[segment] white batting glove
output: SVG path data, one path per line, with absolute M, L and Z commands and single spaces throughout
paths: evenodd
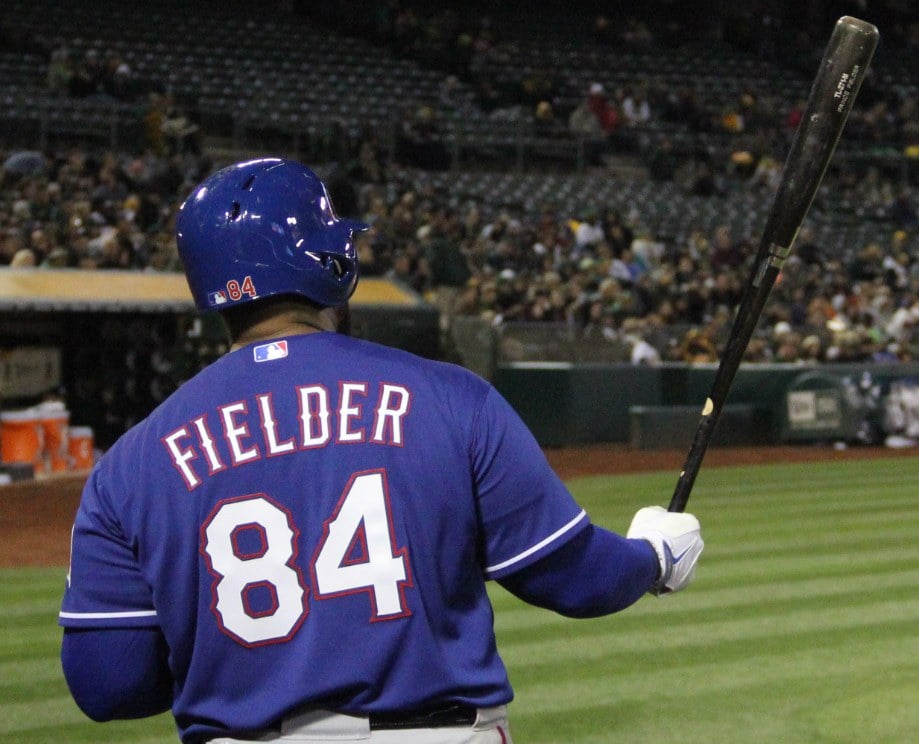
M 669 512 L 660 506 L 651 506 L 640 509 L 634 516 L 627 534 L 627 538 L 643 539 L 649 542 L 657 553 L 661 568 L 660 577 L 649 591 L 656 595 L 672 593 L 685 588 L 693 579 L 697 561 L 704 547 L 698 519 L 690 513 Z

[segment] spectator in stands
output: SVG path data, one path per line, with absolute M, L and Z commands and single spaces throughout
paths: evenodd
M 749 177 L 747 184 L 750 189 L 763 192 L 770 195 L 776 192 L 780 182 L 782 169 L 782 162 L 776 157 L 769 153 L 766 153 L 757 160 L 752 173 Z
M 586 97 L 570 114 L 568 120 L 569 129 L 573 137 L 582 142 L 585 149 L 585 158 L 588 163 L 594 165 L 600 163 L 602 155 L 605 151 L 605 135 L 600 122 L 590 107 Z
M 590 248 L 595 246 L 605 239 L 604 229 L 597 210 L 595 206 L 591 205 L 583 205 L 583 218 L 578 221 L 574 230 L 575 244 L 577 249 L 582 253 Z
M 561 138 L 565 133 L 564 125 L 559 122 L 555 110 L 550 101 L 546 100 L 541 100 L 537 104 L 534 110 L 534 126 L 535 132 L 538 137 L 557 139 Z
M 685 333 L 679 343 L 677 351 L 677 360 L 692 364 L 701 363 L 713 363 L 718 361 L 718 350 L 710 338 L 698 328 L 692 328 Z
M 623 321 L 621 329 L 621 337 L 630 347 L 630 360 L 631 364 L 654 366 L 660 363 L 662 359 L 660 351 L 648 342 L 644 337 L 646 322 L 640 318 L 630 317 Z
M 14 227 L 9 227 L 4 230 L 0 244 L 0 265 L 9 266 L 17 252 L 25 247 L 20 231 Z
M 614 256 L 619 256 L 627 248 L 631 247 L 635 236 L 635 232 L 620 210 L 614 209 L 608 209 L 604 214 L 602 222 L 604 238 L 609 245 Z
M 726 225 L 720 225 L 715 229 L 708 258 L 709 265 L 714 273 L 736 269 L 743 263 L 744 256 L 740 246 L 734 239 L 730 228 Z
M 117 101 L 128 102 L 135 100 L 138 94 L 137 86 L 130 67 L 125 62 L 120 62 L 115 68 L 111 75 L 106 77 L 105 84 L 105 92 Z
M 403 249 L 398 249 L 392 254 L 390 267 L 383 276 L 420 293 L 424 292 L 426 282 L 424 274 L 419 268 L 416 250 L 412 249 L 416 246 L 410 245 Z
M 859 250 L 848 266 L 848 275 L 857 281 L 871 282 L 883 276 L 884 270 L 883 263 L 884 255 L 878 243 L 870 243 Z
M 760 132 L 770 124 L 770 116 L 760 103 L 756 96 L 749 92 L 744 92 L 740 97 L 737 109 L 738 115 L 743 123 L 742 130 L 748 132 Z
M 65 45 L 61 44 L 52 50 L 49 62 L 47 76 L 47 85 L 50 93 L 61 96 L 66 95 L 70 92 L 71 81 L 74 75 L 74 66 L 70 51 Z
M 41 263 L 52 251 L 55 247 L 53 234 L 43 227 L 35 227 L 29 234 L 28 246 L 34 255 L 37 263 Z
M 622 284 L 629 287 L 637 283 L 641 276 L 647 272 L 648 268 L 641 260 L 635 257 L 631 249 L 626 249 L 617 257 L 612 259 L 609 271 L 609 275 L 616 279 Z
M 792 330 L 790 324 L 784 321 L 781 321 L 775 325 L 772 335 L 772 342 L 776 350 L 774 357 L 775 361 L 781 363 L 788 363 L 797 361 L 803 356 L 800 348 L 802 340 L 799 334 Z
M 446 214 L 441 214 L 437 220 L 419 229 L 419 241 L 425 259 L 435 303 L 440 313 L 440 323 L 442 332 L 448 332 L 452 318 L 456 313 L 460 294 L 473 275 L 460 243 L 460 233 L 458 229 L 451 233 L 445 228 L 448 220 Z M 426 233 L 421 233 L 427 227 Z
M 103 63 L 97 49 L 89 47 L 84 54 L 81 60 L 76 66 L 73 74 L 70 79 L 69 91 L 72 96 L 82 98 L 97 95 L 103 93 Z
M 643 87 L 635 88 L 629 88 L 624 89 L 621 107 L 623 124 L 627 127 L 634 128 L 639 128 L 645 126 L 651 119 L 651 107 L 648 98 L 647 92 Z
M 163 118 L 160 124 L 160 130 L 165 141 L 167 154 L 180 154 L 191 153 L 197 155 L 201 155 L 201 144 L 199 127 L 175 101 L 172 96 L 167 95 L 163 99 L 164 105 Z
M 542 67 L 532 69 L 520 82 L 519 101 L 531 110 L 542 101 L 551 101 L 555 99 L 558 89 L 558 82 L 555 75 L 550 69 Z
M 44 268 L 68 268 L 71 264 L 71 256 L 67 249 L 59 247 L 54 249 L 41 261 L 40 266 Z
M 435 109 L 428 105 L 406 107 L 399 128 L 396 145 L 396 156 L 400 163 L 428 170 L 444 170 L 449 167 L 450 157 L 442 138 Z
M 29 248 L 20 248 L 13 256 L 9 264 L 10 268 L 32 268 L 38 265 L 38 260 L 33 250 Z
M 576 138 L 583 141 L 588 162 L 595 165 L 600 163 L 610 140 L 619 127 L 619 113 L 610 101 L 602 84 L 596 82 L 591 84 L 586 96 L 569 116 L 569 129 Z
M 620 122 L 620 114 L 614 102 L 609 98 L 602 84 L 594 82 L 590 86 L 586 100 L 587 107 L 595 116 L 605 137 L 609 138 L 617 132 Z

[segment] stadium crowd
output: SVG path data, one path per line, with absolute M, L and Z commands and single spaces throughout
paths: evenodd
M 496 205 L 486 197 L 470 198 L 426 177 L 426 171 L 450 167 L 449 151 L 438 127 L 438 118 L 472 105 L 498 116 L 510 109 L 527 111 L 544 137 L 577 137 L 592 143 L 590 163 L 602 170 L 607 154 L 626 151 L 643 159 L 648 179 L 712 201 L 748 191 L 767 203 L 804 102 L 789 106 L 742 91 L 729 107 L 714 109 L 690 90 L 639 85 L 609 91 L 597 82 L 586 86 L 577 105 L 564 108 L 566 82 L 538 66 L 517 67 L 518 41 L 504 37 L 486 15 L 470 19 L 449 10 L 427 10 L 409 2 L 379 2 L 372 13 L 346 13 L 319 5 L 304 12 L 334 26 L 336 19 L 359 18 L 348 30 L 389 46 L 396 56 L 413 58 L 444 74 L 439 100 L 409 105 L 391 150 L 370 127 L 338 129 L 334 158 L 315 152 L 339 213 L 367 220 L 373 228 L 359 238 L 358 253 L 363 275 L 393 277 L 428 297 L 440 307 L 445 331 L 455 316 L 474 316 L 500 329 L 511 323 L 556 323 L 583 338 L 627 344 L 635 362 L 716 360 L 749 269 L 758 236 L 728 223 L 702 227 L 688 221 L 680 235 L 655 234 L 639 202 L 624 210 L 599 201 L 574 205 L 548 201 L 533 208 Z M 57 151 L 0 151 L 4 163 L 0 196 L 0 266 L 171 271 L 179 269 L 172 231 L 177 207 L 189 189 L 215 167 L 196 124 L 157 81 L 139 79 L 116 52 L 71 54 L 64 42 L 47 42 L 47 82 L 53 95 L 147 100 L 142 140 L 117 151 L 74 147 Z M 919 320 L 919 212 L 909 185 L 916 179 L 871 163 L 829 174 L 826 187 L 842 202 L 858 205 L 853 217 L 876 228 L 851 245 L 828 245 L 823 233 L 805 228 L 772 296 L 758 336 L 747 351 L 750 361 L 885 361 L 916 358 Z M 914 97 L 881 89 L 869 76 L 848 125 L 846 139 L 864 146 L 893 142 L 901 148 L 919 139 Z M 587 36 L 603 51 L 675 47 L 696 20 L 690 13 L 677 24 L 649 25 L 637 15 L 615 24 L 600 14 Z M 725 32 L 732 43 L 768 60 L 801 58 L 779 54 L 758 25 L 766 21 L 751 12 Z M 667 134 L 675 129 L 691 136 L 715 132 L 730 135 L 728 148 L 676 147 Z M 900 32 L 893 35 L 904 48 L 915 41 Z M 807 46 L 807 38 L 783 41 Z
M 359 239 L 357 249 L 363 275 L 392 277 L 428 297 L 442 310 L 446 328 L 453 316 L 476 316 L 497 327 L 513 322 L 560 324 L 584 337 L 633 344 L 634 361 L 715 361 L 749 268 L 756 236 L 734 234 L 727 224 L 709 234 L 697 229 L 682 241 L 653 234 L 643 223 L 640 204 L 627 215 L 598 204 L 588 204 L 573 213 L 548 203 L 531 214 L 474 202 L 458 203 L 418 172 L 371 158 L 379 166 L 371 179 L 359 165 L 367 150 L 359 145 L 351 168 L 337 167 L 327 173 L 333 200 L 342 214 L 365 218 L 373 227 Z M 72 149 L 55 155 L 22 152 L 7 154 L 0 200 L 0 264 L 11 267 L 57 267 L 167 271 L 179 269 L 172 232 L 175 213 L 185 192 L 216 165 L 204 154 L 138 155 Z M 919 254 L 911 248 L 916 223 L 911 213 L 901 216 L 893 198 L 875 239 L 839 252 L 821 244 L 813 230 L 804 229 L 767 307 L 761 335 L 749 346 L 750 361 L 885 361 L 914 358 L 919 309 Z

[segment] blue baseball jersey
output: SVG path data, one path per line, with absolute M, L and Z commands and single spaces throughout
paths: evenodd
M 59 620 L 66 628 L 159 626 L 170 648 L 169 664 L 176 683 L 173 712 L 184 740 L 270 726 L 304 703 L 353 713 L 407 709 L 450 700 L 486 707 L 510 702 L 513 693 L 496 645 L 485 580 L 511 574 L 559 548 L 589 525 L 588 517 L 555 474 L 524 424 L 493 387 L 467 370 L 339 334 L 321 332 L 247 346 L 227 354 L 185 384 L 105 453 L 89 476 L 75 520 L 70 571 Z

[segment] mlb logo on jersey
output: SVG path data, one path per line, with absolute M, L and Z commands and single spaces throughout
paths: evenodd
M 227 302 L 227 296 L 226 292 L 222 290 L 211 292 L 208 295 L 208 302 L 212 305 L 218 305 L 223 304 Z
M 261 362 L 270 361 L 287 357 L 288 353 L 288 342 L 285 340 L 281 340 L 254 347 L 254 362 Z

